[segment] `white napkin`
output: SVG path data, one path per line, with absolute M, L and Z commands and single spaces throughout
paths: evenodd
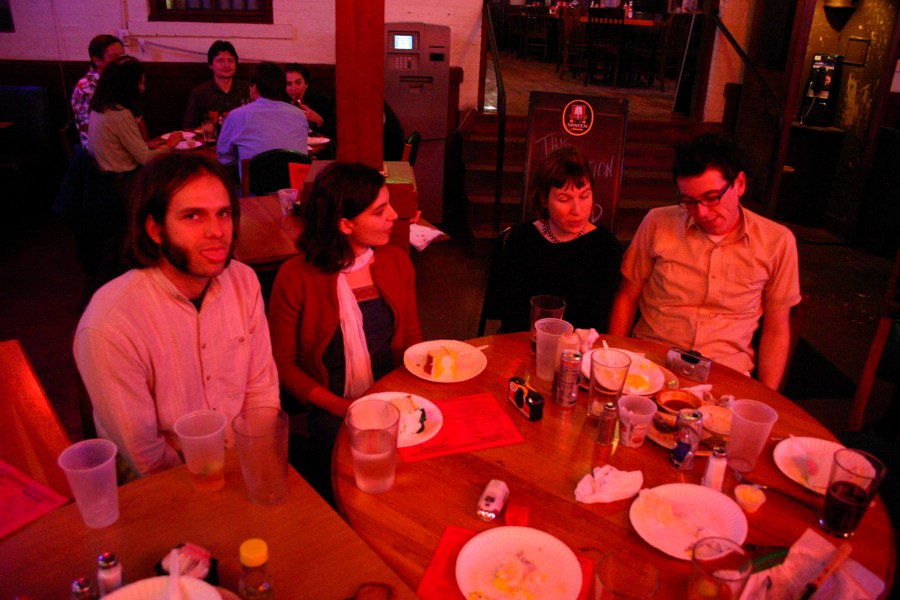
M 810 455 L 801 443 L 791 436 L 787 441 L 789 453 L 792 460 L 806 481 L 808 485 L 823 494 L 827 489 L 830 475 L 829 470 L 830 460 L 826 460 L 826 457 L 815 455 Z
M 632 497 L 639 491 L 643 483 L 643 476 L 641 470 L 628 472 L 621 471 L 610 465 L 606 465 L 602 467 L 595 467 L 592 474 L 585 475 L 578 483 L 575 490 L 575 497 L 578 502 L 587 503 L 608 503 Z
M 702 401 L 712 401 L 711 394 L 712 384 L 701 384 L 696 386 L 681 388 L 682 392 L 683 391 L 689 392 L 697 397 Z
M 589 329 L 574 329 L 579 338 L 579 351 L 583 354 L 591 350 L 594 344 L 599 337 L 599 335 L 593 327 Z
M 835 546 L 825 538 L 811 529 L 807 529 L 792 546 L 784 563 L 775 567 L 752 575 L 742 595 L 740 600 L 792 600 L 797 597 L 809 582 L 821 571 L 822 565 L 834 552 Z M 845 561 L 835 574 L 828 578 L 813 596 L 814 600 L 860 600 L 878 597 L 884 591 L 884 582 L 870 571 L 851 558 Z
M 436 228 L 432 227 L 427 227 L 414 223 L 410 223 L 410 242 L 417 250 L 422 251 L 432 242 L 436 239 L 447 234 Z

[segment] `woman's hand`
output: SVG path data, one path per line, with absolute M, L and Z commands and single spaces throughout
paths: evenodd
M 298 105 L 304 112 L 309 123 L 313 124 L 317 127 L 322 127 L 324 120 L 320 115 L 310 108 L 303 104 Z
M 170 134 L 165 145 L 169 147 L 169 148 L 173 148 L 179 144 L 184 139 L 182 131 L 175 131 Z

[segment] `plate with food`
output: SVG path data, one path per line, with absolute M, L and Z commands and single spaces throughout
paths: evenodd
M 628 372 L 622 394 L 631 395 L 652 395 L 658 392 L 665 384 L 666 378 L 661 368 L 638 353 L 616 348 L 609 348 L 609 350 L 616 350 L 628 355 L 632 362 Z M 596 348 L 584 353 L 582 360 L 582 374 L 586 380 L 590 380 L 591 356 L 594 352 L 603 352 L 606 348 Z
M 140 580 L 125 586 L 105 596 L 108 600 L 165 600 L 170 597 L 168 594 L 169 576 L 161 576 Z M 184 600 L 222 600 L 223 597 L 216 588 L 202 580 L 191 577 L 180 577 L 179 584 Z
M 322 137 L 310 136 L 308 139 L 308 146 L 319 146 L 327 144 L 330 142 L 330 139 L 326 137 Z
M 465 342 L 454 340 L 434 340 L 417 344 L 408 348 L 404 354 L 404 364 L 408 370 L 418 377 L 430 381 L 449 383 L 461 382 L 473 378 L 482 372 L 487 364 L 487 358 L 481 350 Z
M 502 526 L 484 531 L 470 539 L 459 552 L 455 568 L 457 583 L 464 597 L 468 599 L 495 600 L 510 598 L 552 598 L 556 600 L 576 600 L 582 588 L 582 570 L 573 551 L 556 537 L 537 529 L 515 526 Z
M 826 492 L 833 462 L 833 455 L 838 450 L 844 448 L 841 444 L 823 439 L 808 437 L 790 437 L 778 443 L 774 449 L 773 455 L 776 465 L 783 474 L 808 489 L 822 495 Z
M 175 149 L 180 150 L 189 150 L 194 149 L 201 146 L 202 144 L 200 141 L 191 139 L 185 139 L 178 143 L 175 147 Z
M 716 435 L 723 436 L 730 436 L 732 420 L 732 412 L 727 408 L 712 404 L 700 406 L 698 410 L 703 416 L 703 428 Z
M 396 406 L 400 412 L 400 424 L 398 436 L 398 448 L 413 446 L 429 440 L 439 432 L 443 423 L 443 416 L 440 410 L 433 402 L 417 395 L 400 392 L 380 392 L 361 397 L 356 402 L 363 400 L 379 400 L 389 402 Z
M 629 516 L 632 525 L 640 537 L 654 547 L 669 555 L 682 560 L 690 560 L 692 548 L 696 541 L 705 537 L 725 537 L 743 545 L 749 529 L 746 516 L 736 502 L 723 493 L 708 487 L 684 483 L 673 483 L 642 490 L 630 507 Z
M 181 131 L 184 140 L 189 140 L 193 139 L 196 135 L 194 131 Z M 167 140 L 173 133 L 166 133 L 161 135 L 162 140 Z

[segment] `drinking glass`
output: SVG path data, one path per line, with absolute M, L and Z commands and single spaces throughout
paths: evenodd
M 86 526 L 93 528 L 101 528 L 113 524 L 119 517 L 116 474 L 116 445 L 111 441 L 99 438 L 81 441 L 65 449 L 58 458 L 58 464 L 65 474 L 76 501 L 79 511 Z
M 535 323 L 535 328 L 537 341 L 536 362 L 536 374 L 538 378 L 549 381 L 554 380 L 555 368 L 558 357 L 557 352 L 559 339 L 563 334 L 573 331 L 573 326 L 564 320 L 556 318 L 542 318 Z
M 201 129 L 205 145 L 214 145 L 216 142 L 216 128 L 217 120 L 210 114 L 208 114 L 203 117 L 201 124 Z
M 835 452 L 822 516 L 819 520 L 820 526 L 832 536 L 846 538 L 852 536 L 874 497 L 886 473 L 886 467 L 878 458 L 864 451 L 851 449 L 840 449 Z
M 245 482 L 251 502 L 267 505 L 278 504 L 288 496 L 287 474 L 288 470 L 288 445 L 289 423 L 287 413 L 276 407 L 257 407 L 244 410 L 235 417 L 233 425 L 243 478 Z
M 394 483 L 397 458 L 397 446 L 400 412 L 392 403 L 379 400 L 361 400 L 352 404 L 345 420 L 349 431 L 355 480 L 358 488 L 364 492 L 374 494 L 389 491 Z
M 734 470 L 742 473 L 752 471 L 768 438 L 774 424 L 778 418 L 777 412 L 766 404 L 753 400 L 735 400 L 732 404 L 732 425 L 730 438 L 728 444 L 728 465 Z
M 698 540 L 694 545 L 692 551 L 692 563 L 688 591 L 688 600 L 730 600 L 739 598 L 752 572 L 752 559 L 742 546 L 730 539 L 719 537 L 709 537 Z
M 625 352 L 603 348 L 598 348 L 590 353 L 590 387 L 588 416 L 598 418 L 602 415 L 604 405 L 608 402 L 616 403 L 620 397 L 631 363 L 630 357 Z
M 298 190 L 291 188 L 277 190 L 277 193 L 281 209 L 282 215 L 289 215 L 294 214 L 294 205 L 298 196 Z
M 563 299 L 552 295 L 536 295 L 530 299 L 531 346 L 532 355 L 536 353 L 536 335 L 535 324 L 539 319 L 550 318 L 562 319 L 563 317 L 566 304 Z
M 659 585 L 659 573 L 657 569 L 646 561 L 626 554 L 608 554 L 599 561 L 594 570 L 594 600 L 632 599 L 642 599 L 654 597 Z
M 619 438 L 624 447 L 638 448 L 642 446 L 646 438 L 652 420 L 657 411 L 657 406 L 655 402 L 647 397 L 636 395 L 626 395 L 619 398 L 618 403 L 618 413 L 620 429 Z
M 225 444 L 224 439 L 226 419 L 222 413 L 210 410 L 199 410 L 182 415 L 175 423 L 174 430 L 178 437 L 192 485 L 197 491 L 215 491 L 221 489 L 225 484 L 224 467 Z

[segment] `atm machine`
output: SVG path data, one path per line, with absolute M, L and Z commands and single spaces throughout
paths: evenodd
M 421 138 L 414 168 L 420 209 L 426 219 L 438 222 L 443 221 L 443 200 L 446 144 L 450 131 L 449 113 L 450 27 L 420 23 L 385 23 L 385 85 L 384 98 L 399 118 L 406 136 L 415 131 L 420 132 Z

